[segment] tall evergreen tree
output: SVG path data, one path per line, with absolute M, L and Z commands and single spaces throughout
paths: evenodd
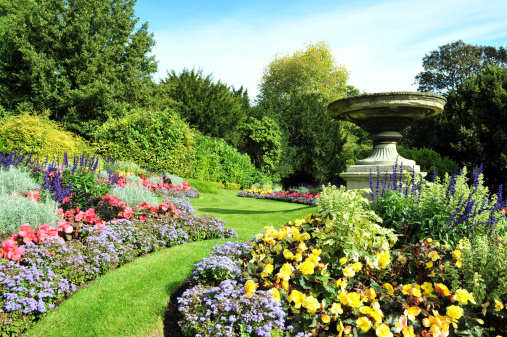
M 65 122 L 67 127 L 89 137 L 97 125 L 103 123 L 107 118 L 121 116 L 126 104 L 144 104 L 149 98 L 149 92 L 153 86 L 151 76 L 158 68 L 153 56 L 147 56 L 155 43 L 153 37 L 148 31 L 148 24 L 144 23 L 136 30 L 137 19 L 134 14 L 135 0 L 46 0 L 44 1 L 30 1 L 14 15 L 2 17 L 0 49 L 0 104 L 8 109 L 15 109 L 20 104 L 27 103 L 37 107 L 42 106 L 53 111 L 52 119 Z

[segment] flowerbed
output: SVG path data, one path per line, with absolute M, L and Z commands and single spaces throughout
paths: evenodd
M 238 237 L 233 229 L 224 227 L 225 222 L 212 216 L 198 217 L 184 195 L 199 195 L 197 191 L 184 182 L 179 187 L 155 175 L 139 177 L 141 182 L 138 187 L 152 192 L 164 200 L 156 204 L 141 203 L 132 207 L 116 197 L 107 194 L 112 187 L 123 188 L 132 184 L 127 175 L 120 175 L 114 172 L 108 172 L 106 177 L 95 176 L 96 161 L 84 155 L 74 159 L 74 163 L 69 165 L 66 157 L 62 165 L 50 163 L 44 165 L 18 154 L 12 154 L 0 158 L 0 165 L 7 168 L 23 166 L 32 172 L 33 176 L 41 182 L 41 190 L 24 193 L 30 202 L 37 203 L 43 198 L 52 198 L 60 203 L 56 216 L 58 220 L 55 224 L 23 224 L 13 233 L 4 232 L 0 252 L 0 320 L 2 324 L 1 335 L 19 335 L 32 322 L 38 320 L 45 313 L 74 292 L 79 285 L 140 256 L 158 249 L 192 241 L 217 238 Z
M 266 199 L 282 201 L 310 205 L 315 205 L 315 199 L 321 195 L 319 194 L 305 193 L 303 194 L 295 192 L 287 191 L 274 192 L 270 191 L 256 190 L 247 190 L 238 192 L 238 197 L 249 197 L 259 199 Z
M 382 198 L 373 205 L 359 193 L 326 187 L 317 201 L 320 213 L 288 223 L 279 230 L 267 227 L 249 243 L 218 246 L 207 260 L 197 264 L 194 272 L 188 280 L 188 290 L 179 298 L 182 336 L 375 336 L 384 337 L 507 336 L 507 281 L 505 204 L 500 194 L 493 196 L 483 187 L 480 171 L 476 170 L 472 184 L 467 186 L 465 174 L 426 184 L 416 179 L 394 180 Z M 430 209 L 439 211 L 424 223 Z M 261 301 L 266 310 L 255 309 Z M 438 239 L 431 237 L 432 230 Z M 382 213 L 384 220 L 376 214 Z

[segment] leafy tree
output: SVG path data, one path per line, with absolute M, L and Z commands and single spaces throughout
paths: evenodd
M 440 152 L 451 157 L 463 166 L 472 167 L 483 164 L 486 181 L 490 186 L 507 185 L 507 68 L 491 66 L 474 76 L 468 79 L 454 91 L 450 92 L 444 117 L 442 122 L 439 126 L 440 144 Z
M 345 97 L 348 89 L 346 83 L 349 75 L 344 66 L 337 65 L 329 47 L 324 41 L 313 44 L 305 44 L 306 48 L 297 52 L 292 55 L 283 56 L 275 55 L 275 57 L 264 70 L 259 87 L 260 93 L 258 98 L 261 104 L 272 97 L 283 98 L 288 98 L 291 94 L 316 93 L 321 95 L 324 101 L 328 103 L 334 100 Z
M 220 81 L 215 83 L 211 74 L 204 77 L 202 69 L 197 70 L 193 69 L 192 70 L 184 69 L 179 75 L 173 70 L 167 74 L 167 78 L 161 81 L 160 86 L 170 98 L 178 103 L 175 109 L 190 125 L 208 136 L 224 138 L 235 146 L 237 142 L 237 138 L 236 131 L 237 127 L 244 119 L 248 113 L 249 103 L 247 90 L 243 90 L 243 86 L 238 90 L 228 86 Z
M 453 89 L 457 89 L 458 85 L 463 83 L 465 79 L 476 74 L 490 65 L 497 65 L 503 67 L 507 67 L 507 50 L 503 47 L 496 48 L 489 46 L 477 46 L 466 44 L 461 40 L 452 43 L 440 46 L 438 50 L 432 51 L 423 58 L 423 66 L 424 70 L 415 77 L 415 84 L 419 85 L 418 91 L 445 94 Z
M 90 138 L 96 126 L 104 122 L 110 117 L 120 117 L 123 113 L 126 104 L 145 104 L 149 99 L 152 86 L 151 75 L 158 68 L 153 56 L 147 56 L 155 42 L 146 22 L 136 29 L 138 19 L 134 15 L 135 0 L 48 0 L 46 1 L 30 1 L 14 15 L 2 17 L 0 51 L 0 102 L 6 109 L 13 109 L 21 103 L 27 102 L 37 107 L 41 106 L 53 110 L 53 119 L 65 122 L 67 128 L 72 129 Z
M 243 140 L 239 149 L 249 154 L 255 166 L 269 172 L 273 172 L 275 169 L 280 159 L 282 152 L 282 145 L 281 141 L 282 137 L 281 131 L 277 123 L 272 118 L 265 116 L 260 119 L 249 117 L 239 128 Z

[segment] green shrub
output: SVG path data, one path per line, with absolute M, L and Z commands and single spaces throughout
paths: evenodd
M 239 184 L 232 183 L 226 182 L 225 187 L 226 189 L 237 190 L 241 189 L 241 185 Z
M 195 188 L 201 193 L 209 193 L 218 194 L 219 192 L 218 186 L 215 183 L 211 182 L 206 182 L 195 179 L 186 179 L 186 182 L 191 186 Z
M 28 172 L 20 168 L 11 167 L 8 169 L 0 169 L 0 193 L 9 195 L 15 192 L 24 193 L 30 190 L 36 190 L 40 189 L 40 185 L 32 178 Z
M 62 129 L 57 123 L 50 120 L 44 116 L 30 115 L 25 112 L 19 115 L 6 117 L 0 124 L 0 153 L 8 153 L 11 151 L 17 151 L 21 147 L 22 152 L 29 153 L 33 150 L 34 155 L 44 159 L 47 155 L 51 159 L 62 158 L 66 152 L 71 158 L 73 154 L 78 154 L 84 151 L 90 152 L 90 148 L 84 140 L 73 134 Z
M 62 175 L 62 179 L 67 186 L 72 183 L 72 191 L 74 192 L 79 191 L 91 194 L 92 197 L 100 197 L 104 196 L 109 193 L 112 184 L 106 183 L 99 183 L 96 179 L 96 177 L 94 173 L 86 171 L 80 168 L 75 170 L 73 174 L 71 168 L 68 168 L 63 171 Z
M 30 223 L 34 227 L 46 223 L 53 226 L 57 225 L 58 218 L 56 214 L 58 207 L 58 203 L 47 197 L 45 203 L 36 202 L 24 197 L 18 196 L 10 196 L 6 194 L 0 194 L 0 233 L 5 231 L 12 234 L 18 231 L 19 227 L 26 223 Z
M 225 187 L 224 183 L 220 182 L 214 182 L 217 186 L 219 189 L 225 189 Z
M 188 125 L 172 110 L 157 111 L 133 110 L 119 120 L 111 119 L 100 127 L 96 134 L 94 146 L 98 154 L 107 155 L 119 159 L 132 161 L 155 172 L 159 172 L 171 170 L 175 174 L 183 176 L 192 176 L 195 163 L 194 134 Z
M 413 148 L 407 149 L 400 146 L 398 149 L 399 156 L 409 159 L 415 160 L 420 167 L 422 172 L 427 172 L 428 174 L 426 178 L 431 180 L 433 173 L 433 169 L 435 168 L 436 173 L 439 177 L 443 178 L 446 172 L 450 175 L 457 174 L 459 173 L 460 169 L 459 165 L 454 161 L 447 157 L 443 157 L 432 149 L 423 148 L 421 149 Z
M 195 172 L 192 177 L 203 181 L 224 182 L 230 182 L 239 184 L 242 186 L 249 186 L 252 181 L 252 176 L 256 170 L 248 155 L 239 153 L 236 148 L 232 147 L 222 139 L 213 138 L 206 136 L 198 136 L 196 151 L 197 161 L 195 165 Z
M 124 201 L 129 207 L 134 207 L 146 202 L 151 205 L 155 204 L 159 204 L 158 199 L 154 193 L 147 189 L 143 187 L 138 187 L 134 185 L 127 185 L 126 187 L 120 188 L 115 188 L 111 190 L 110 195 L 116 196 L 120 200 Z

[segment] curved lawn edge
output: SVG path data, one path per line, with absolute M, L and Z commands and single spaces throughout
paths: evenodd
M 214 245 L 230 241 L 238 241 L 243 242 L 251 238 L 269 224 L 277 229 L 287 222 L 303 217 L 314 211 L 315 207 L 260 199 L 240 198 L 236 196 L 237 191 L 221 190 L 219 194 L 204 194 L 198 199 L 191 199 L 191 204 L 200 214 L 209 213 L 228 221 L 226 227 L 232 227 L 238 232 L 239 238 L 227 239 L 219 239 L 189 243 L 161 250 L 139 258 L 98 278 L 63 303 L 26 331 L 25 336 L 148 336 L 152 337 L 164 335 L 164 314 L 171 294 L 182 285 L 193 268 L 193 264 L 208 256 Z

